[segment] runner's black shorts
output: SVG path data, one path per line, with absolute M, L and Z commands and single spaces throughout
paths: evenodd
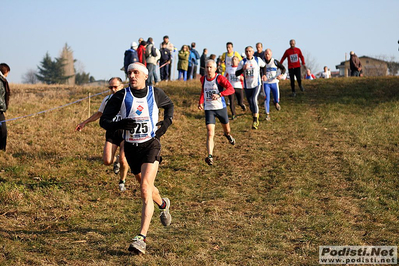
M 106 133 L 106 141 L 116 145 L 119 146 L 120 146 L 120 144 L 123 140 L 123 135 L 122 137 L 123 131 L 124 130 L 118 129 L 120 130 L 111 131 L 107 130 Z
M 216 118 L 215 120 L 216 116 L 222 124 L 228 124 L 229 122 L 227 107 L 222 108 L 224 109 L 212 110 L 205 110 L 205 115 L 206 125 L 211 124 L 215 124 L 216 122 Z
M 157 138 L 153 138 L 146 142 L 137 144 L 133 143 L 125 142 L 124 146 L 126 159 L 131 169 L 132 173 L 136 175 L 140 173 L 142 164 L 147 163 L 153 163 L 157 160 L 160 164 L 162 160 L 160 155 L 161 149 L 161 143 Z

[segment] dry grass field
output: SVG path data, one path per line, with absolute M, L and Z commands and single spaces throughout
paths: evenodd
M 270 265 L 318 265 L 318 249 L 320 245 L 398 245 L 399 233 L 399 77 L 385 77 L 381 78 L 354 78 L 304 81 L 306 91 L 295 98 L 288 97 L 290 89 L 288 80 L 280 83 L 282 111 L 278 112 L 271 107 L 271 122 L 264 121 L 264 107 L 261 103 L 261 121 L 259 130 L 251 130 L 251 113 L 238 111 L 239 118 L 231 122 L 232 134 L 238 143 L 232 147 L 224 137 L 220 123 L 216 127 L 214 166 L 209 166 L 204 163 L 206 132 L 203 112 L 196 110 L 200 87 L 199 81 L 162 83 L 159 87 L 165 90 L 175 104 L 175 121 L 161 141 L 163 159 L 156 182 L 162 195 L 171 198 L 173 221 L 170 227 L 163 228 L 155 211 L 148 236 L 146 256 L 137 256 L 126 251 L 131 239 L 137 233 L 140 226 L 141 203 L 139 190 L 133 176 L 129 173 L 126 192 L 118 192 L 118 178 L 109 166 L 101 165 L 105 131 L 96 123 L 89 124 L 80 132 L 73 131 L 76 125 L 88 117 L 88 100 L 48 112 L 8 122 L 8 141 L 7 152 L 0 152 L 0 265 Z M 11 84 L 11 107 L 6 114 L 7 119 L 23 116 L 60 106 L 103 91 L 106 87 L 77 87 Z M 105 94 L 91 98 L 91 113 L 96 112 Z

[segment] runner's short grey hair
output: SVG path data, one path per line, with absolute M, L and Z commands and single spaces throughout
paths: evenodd
M 212 63 L 212 64 L 216 69 L 217 67 L 217 65 L 215 61 L 211 59 L 209 59 L 206 61 L 206 65 L 209 65 L 207 64 Z

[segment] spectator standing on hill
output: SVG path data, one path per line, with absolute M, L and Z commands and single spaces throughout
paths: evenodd
M 178 68 L 177 66 L 178 72 L 178 78 L 179 80 L 182 79 L 185 81 L 187 80 L 187 73 L 188 67 L 189 53 L 190 55 L 189 49 L 187 45 L 183 45 L 180 50 L 178 56 Z
M 170 50 L 166 48 L 166 43 L 164 42 L 163 41 L 161 45 L 160 56 L 161 54 L 160 61 L 160 72 L 161 80 L 163 81 L 167 81 L 169 76 L 169 64 L 170 64 L 172 59 L 171 56 Z
M 136 42 L 133 42 L 130 49 L 126 50 L 124 54 L 124 71 L 126 75 L 127 73 L 127 68 L 131 63 L 138 62 L 138 57 L 136 49 L 138 48 L 138 46 Z
M 103 161 L 105 165 L 110 165 L 114 163 L 114 174 L 120 174 L 119 188 L 122 192 L 126 190 L 125 185 L 126 178 L 128 171 L 128 164 L 125 157 L 124 148 L 124 144 L 122 136 L 122 130 L 106 130 L 105 142 L 103 152 Z M 76 126 L 75 131 L 80 131 L 84 128 L 87 123 L 93 122 L 97 120 L 101 117 L 108 102 L 114 94 L 123 88 L 122 80 L 118 77 L 114 77 L 109 80 L 109 84 L 108 88 L 110 89 L 112 94 L 109 95 L 104 98 L 100 106 L 99 110 L 87 119 Z M 120 112 L 114 116 L 113 121 L 120 121 L 121 117 Z M 118 147 L 120 147 L 120 152 L 119 156 L 115 156 Z
M 227 66 L 231 66 L 232 62 L 231 61 L 232 57 L 235 56 L 241 61 L 242 59 L 241 55 L 236 51 L 233 50 L 233 43 L 231 42 L 227 42 L 226 45 L 226 52 L 222 54 L 221 61 L 221 65 L 222 69 L 220 73 L 224 76 L 224 72 Z
M 194 61 L 196 61 L 196 57 L 194 51 L 193 53 L 192 48 L 189 48 L 189 54 L 188 65 L 187 76 L 187 80 L 192 79 L 194 68 Z
M 6 79 L 10 71 L 10 67 L 5 63 L 1 63 L 0 66 L 0 150 L 6 151 L 7 139 L 7 126 L 5 121 L 5 117 L 4 113 L 6 112 L 9 107 L 10 88 L 7 79 Z
M 350 53 L 350 64 L 351 76 L 354 76 L 359 77 L 362 70 L 362 65 L 359 58 L 358 57 L 352 50 Z
M 198 70 L 198 61 L 200 58 L 200 56 L 198 52 L 195 48 L 196 47 L 196 43 L 194 42 L 192 42 L 191 45 L 190 53 L 193 53 L 192 58 L 193 58 L 191 64 L 191 70 L 189 65 L 189 73 L 191 73 L 192 74 L 188 76 L 188 79 L 196 79 L 196 77 Z
M 232 64 L 231 66 L 227 66 L 225 72 L 225 76 L 233 87 L 235 91 L 236 92 L 230 95 L 229 96 L 230 108 L 232 115 L 232 120 L 236 119 L 235 102 L 235 97 L 237 98 L 238 104 L 242 109 L 244 112 L 246 109 L 246 107 L 243 102 L 243 80 L 244 78 L 242 74 L 238 76 L 235 75 L 240 60 L 235 56 L 233 56 L 232 59 Z
M 261 59 L 254 56 L 254 51 L 251 46 L 247 46 L 245 49 L 246 58 L 240 61 L 236 73 L 236 77 L 244 73 L 244 89 L 253 117 L 252 129 L 258 129 L 259 123 L 259 109 L 257 100 L 259 95 L 261 82 L 261 77 L 260 68 L 265 66 L 265 62 Z
M 145 53 L 146 55 L 146 43 L 143 39 L 143 41 L 141 41 L 138 48 L 137 47 L 138 62 L 139 62 L 145 65 L 145 66 L 147 65 L 146 60 Z
M 306 73 L 304 77 L 304 79 L 311 80 L 316 79 L 316 76 L 315 78 L 314 74 L 311 73 L 311 69 L 308 68 L 306 71 Z
M 234 90 L 232 86 L 226 78 L 216 73 L 216 62 L 212 60 L 208 60 L 206 64 L 206 76 L 201 77 L 200 81 L 201 81 L 202 88 L 198 106 L 199 110 L 205 110 L 205 116 L 207 131 L 207 149 L 208 155 L 205 159 L 205 161 L 208 165 L 212 165 L 214 160 L 213 155 L 216 117 L 218 118 L 222 125 L 225 137 L 227 138 L 230 144 L 235 145 L 235 140 L 231 135 L 229 121 L 226 104 L 224 97 L 234 93 Z
M 145 51 L 148 72 L 149 71 L 147 83 L 149 85 L 156 85 L 159 81 L 158 74 L 157 76 L 156 69 L 157 63 L 159 59 L 160 55 L 153 43 L 153 38 L 149 37 L 147 41 L 146 52 Z
M 205 49 L 204 47 L 203 52 L 200 59 L 200 73 L 201 77 L 204 76 L 205 76 L 205 66 L 207 59 L 207 55 L 208 51 L 206 47 Z
M 100 125 L 107 130 L 111 130 L 124 129 L 124 145 L 126 158 L 133 173 L 140 184 L 142 203 L 141 228 L 139 234 L 134 237 L 128 249 L 130 251 L 138 253 L 145 254 L 146 250 L 146 238 L 154 211 L 154 202 L 158 205 L 161 212 L 160 218 L 163 225 L 166 226 L 170 225 L 172 218 L 169 211 L 171 201 L 167 198 L 161 198 L 159 191 L 154 184 L 158 170 L 159 164 L 162 160 L 160 155 L 161 149 L 160 138 L 164 135 L 168 128 L 172 123 L 174 109 L 174 105 L 167 95 L 161 89 L 150 86 L 146 86 L 146 80 L 148 77 L 148 70 L 142 63 L 134 63 L 128 66 L 129 87 L 117 92 L 109 101 L 100 120 Z M 113 117 L 119 112 L 121 113 L 122 120 L 118 122 L 113 121 Z M 159 111 L 160 107 L 164 109 L 163 121 L 159 121 Z
M 304 91 L 304 89 L 301 82 L 301 67 L 300 60 L 302 61 L 302 65 L 305 66 L 305 62 L 304 58 L 300 49 L 296 47 L 296 43 L 294 39 L 290 39 L 290 48 L 287 49 L 283 55 L 280 61 L 282 65 L 286 57 L 288 60 L 288 69 L 289 73 L 292 92 L 291 96 L 294 97 L 296 96 L 295 85 L 295 76 L 296 78 L 301 91 Z
M 163 37 L 163 41 L 166 45 L 166 48 L 170 51 L 171 55 L 171 58 L 169 66 L 168 64 L 169 69 L 168 70 L 168 75 L 169 73 L 168 79 L 171 80 L 172 70 L 173 57 L 173 53 L 175 50 L 175 46 L 169 41 L 169 37 L 170 36 L 166 35 Z
M 272 57 L 272 53 L 271 49 L 266 49 L 265 54 L 265 61 L 266 65 L 264 68 L 264 74 L 262 78 L 263 82 L 263 86 L 265 95 L 265 102 L 266 120 L 270 122 L 270 114 L 269 116 L 270 108 L 270 92 L 272 92 L 274 99 L 274 104 L 277 111 L 280 111 L 281 108 L 279 102 L 280 104 L 279 80 L 282 79 L 286 71 L 285 67 L 277 60 Z M 281 73 L 278 75 L 277 69 L 280 69 Z

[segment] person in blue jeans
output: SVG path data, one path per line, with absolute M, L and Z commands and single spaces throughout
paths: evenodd
M 179 80 L 182 79 L 185 81 L 187 80 L 187 76 L 188 64 L 189 56 L 190 52 L 188 47 L 187 45 L 183 45 L 178 54 L 178 78 Z
M 265 54 L 265 61 L 266 65 L 263 70 L 264 72 L 262 77 L 264 93 L 265 93 L 265 100 L 266 120 L 270 122 L 269 108 L 270 110 L 270 92 L 272 92 L 274 100 L 275 107 L 279 112 L 281 108 L 279 103 L 280 101 L 280 97 L 279 88 L 278 84 L 280 79 L 282 78 L 286 71 L 285 67 L 277 60 L 272 57 L 272 52 L 270 49 L 266 49 Z M 278 69 L 280 69 L 281 73 L 278 73 Z

